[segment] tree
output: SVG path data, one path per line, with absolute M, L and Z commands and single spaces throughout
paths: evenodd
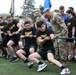
M 4 19 L 2 20 L 6 20 L 6 17 L 10 14 L 2 13 L 4 14 L 0 14 L 0 16 Z
M 28 12 L 28 16 L 34 19 L 35 18 L 34 14 L 36 9 L 35 6 L 35 0 L 24 0 L 24 3 L 22 7 L 23 11 L 22 13 L 26 12 L 27 14 Z

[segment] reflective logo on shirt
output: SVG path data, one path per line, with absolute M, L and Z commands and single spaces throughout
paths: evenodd
M 71 25 L 70 21 L 67 25 L 70 26 Z
M 28 31 L 30 32 L 25 32 L 25 36 L 26 35 L 28 34 L 28 35 L 32 34 L 32 31 Z
M 44 38 L 43 39 L 47 37 L 47 35 L 45 34 L 40 36 L 42 37 L 40 38 Z
M 4 27 L 5 26 L 0 26 L 0 29 L 3 29 Z
M 8 29 L 12 30 L 15 26 L 15 24 L 14 24 Z

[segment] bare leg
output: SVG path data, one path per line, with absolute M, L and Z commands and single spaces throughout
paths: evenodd
M 47 56 L 47 57 L 49 61 L 50 62 L 51 62 L 59 67 L 62 67 L 62 65 L 58 60 L 54 59 L 54 55 L 52 53 L 48 53 Z
M 16 52 L 16 53 L 22 60 L 26 60 L 25 54 L 27 54 L 21 49 Z
M 8 49 L 10 53 L 11 53 L 13 57 L 17 57 L 13 47 L 12 46 L 14 43 L 11 39 L 7 44 Z

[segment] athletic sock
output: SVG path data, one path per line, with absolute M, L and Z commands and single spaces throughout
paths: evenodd
M 39 65 L 44 63 L 40 61 L 38 64 Z
M 62 66 L 59 68 L 63 69 L 66 67 Z
M 0 48 L 3 52 L 3 54 L 7 55 L 7 51 L 3 49 L 5 48 L 1 45 L 3 44 L 0 44 Z
M 3 52 L 3 54 L 7 55 L 7 53 L 4 49 Z
M 28 63 L 29 62 L 27 58 L 25 61 L 24 59 L 24 63 Z

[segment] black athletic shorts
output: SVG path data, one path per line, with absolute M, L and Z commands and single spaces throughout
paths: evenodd
M 7 44 L 10 39 L 10 38 L 8 35 L 4 35 L 3 39 L 2 40 L 2 45 L 3 47 L 7 47 Z
M 75 40 L 71 39 L 68 39 L 71 38 L 72 38 L 72 33 L 68 33 L 68 38 L 67 37 L 66 42 L 73 42 Z
M 37 45 L 35 44 L 33 44 L 29 46 L 25 46 L 22 50 L 24 50 L 26 54 L 25 56 L 28 57 L 30 54 L 29 50 L 30 48 L 34 48 L 36 53 L 37 48 Z
M 73 37 L 68 37 L 66 40 L 66 42 L 73 42 L 75 40 L 73 39 L 69 39 Z
M 1 34 L 2 40 L 4 36 L 4 35 L 2 32 Z
M 11 40 L 16 44 L 12 45 L 14 46 L 18 45 L 18 43 L 20 39 L 20 34 L 19 34 L 17 35 L 16 35 L 12 37 L 11 37 L 10 41 Z
M 55 57 L 55 50 L 53 46 L 52 48 L 48 48 L 44 49 L 44 48 L 37 52 L 41 57 L 43 60 L 48 60 L 47 55 L 47 53 L 52 53 Z M 46 52 L 44 51 L 42 50 L 46 50 Z
M 66 42 L 73 42 L 73 39 L 66 39 Z M 69 38 L 70 38 L 70 37 L 69 36 Z

